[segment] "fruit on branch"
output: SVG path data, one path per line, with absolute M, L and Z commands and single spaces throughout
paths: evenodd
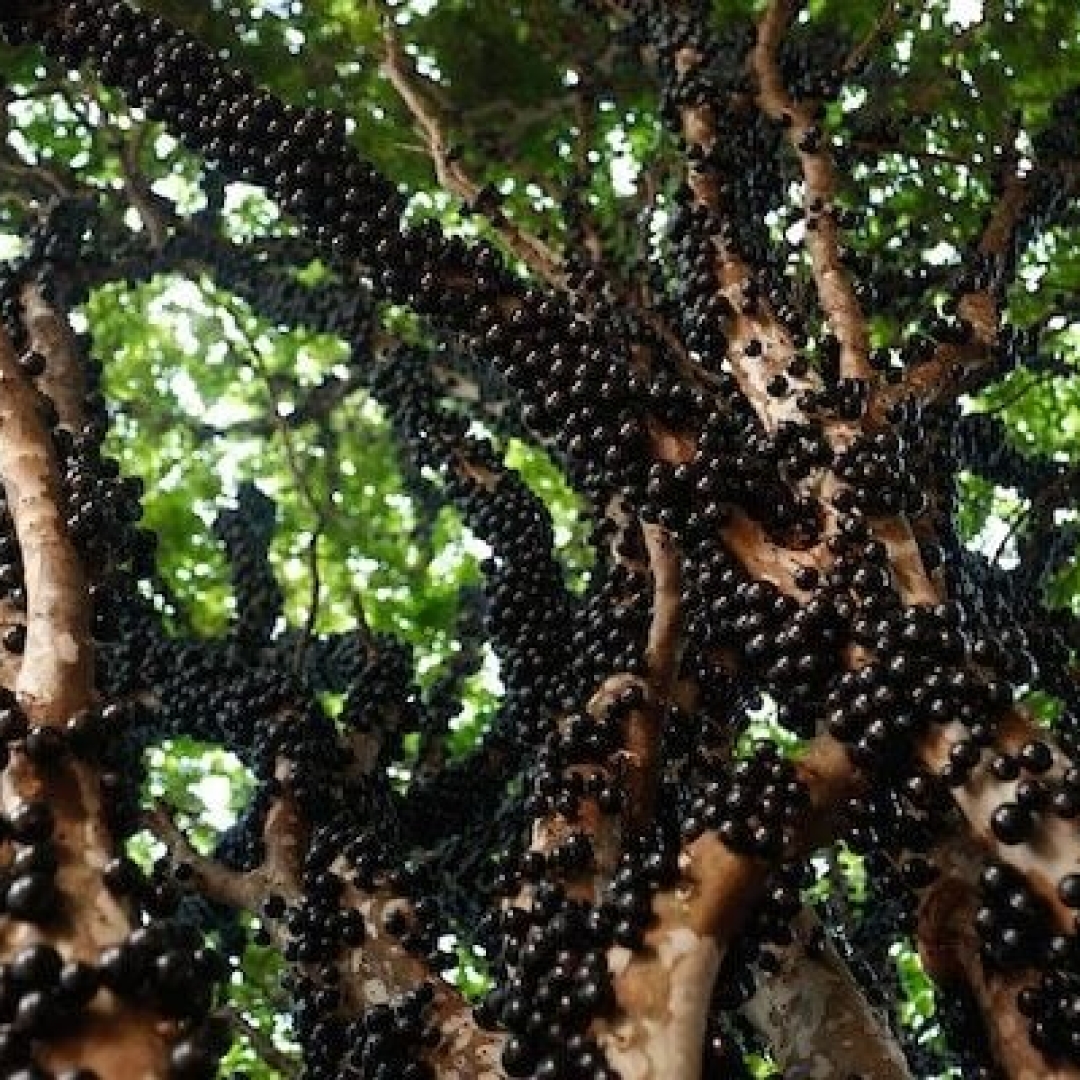
M 770 3 L 754 32 L 717 41 L 698 8 L 618 4 L 660 73 L 664 116 L 689 166 L 665 235 L 673 283 L 658 320 L 590 294 L 584 277 L 549 293 L 520 281 L 493 247 L 404 223 L 405 197 L 353 150 L 338 117 L 281 102 L 192 38 L 115 0 L 75 0 L 56 15 L 6 14 L 9 37 L 41 39 L 52 58 L 91 69 L 232 177 L 264 184 L 338 276 L 371 284 L 318 318 L 349 343 L 357 369 L 374 340 L 375 302 L 404 303 L 509 387 L 524 425 L 557 452 L 595 517 L 598 561 L 582 598 L 564 586 L 548 512 L 432 379 L 432 349 L 390 346 L 355 382 L 383 404 L 414 480 L 452 504 L 493 551 L 483 567 L 484 625 L 507 691 L 485 740 L 466 760 L 396 791 L 387 774 L 408 735 L 446 726 L 446 704 L 417 694 L 406 649 L 363 629 L 313 646 L 302 664 L 277 622 L 281 599 L 266 561 L 271 528 L 249 491 L 219 525 L 236 583 L 237 619 L 224 642 L 173 637 L 124 575 L 149 549 L 131 529 L 138 499 L 98 451 L 102 422 L 72 427 L 57 393 L 47 408 L 66 536 L 97 580 L 101 634 L 115 620 L 120 639 L 102 654 L 99 688 L 125 703 L 120 739 L 99 738 L 123 833 L 131 824 L 137 752 L 168 735 L 187 735 L 235 749 L 257 781 L 251 807 L 211 860 L 192 852 L 166 818 L 154 817 L 173 854 L 135 893 L 166 910 L 184 881 L 231 907 L 255 907 L 285 960 L 307 1076 L 440 1076 L 452 1069 L 582 1080 L 655 1074 L 697 1078 L 719 1014 L 743 1006 L 792 940 L 811 850 L 843 841 L 907 896 L 888 933 L 906 932 L 921 896 L 925 924 L 955 872 L 948 845 L 958 843 L 980 871 L 960 876 L 964 932 L 979 942 L 951 971 L 976 990 L 996 1056 L 1020 1076 L 1046 1058 L 1065 1077 L 1080 1063 L 1074 939 L 1077 691 L 1061 617 L 1046 621 L 1039 583 L 1057 554 L 1021 577 L 962 555 L 951 521 L 958 464 L 987 457 L 994 426 L 961 425 L 954 395 L 1007 372 L 1031 342 L 1001 323 L 1006 286 L 1038 211 L 1051 220 L 1068 181 L 1043 167 L 1071 150 L 1060 103 L 1040 139 L 1036 176 L 1006 175 L 969 267 L 894 357 L 871 348 L 866 309 L 878 267 L 845 261 L 827 105 L 842 84 L 840 48 L 799 35 L 793 4 Z M 152 986 L 162 1008 L 185 996 L 197 962 L 163 929 L 144 957 L 119 944 L 97 963 L 119 993 Z M 452 962 L 438 944 L 448 928 L 484 943 L 495 984 L 475 1013 L 436 975 Z M 10 633 L 10 649 L 33 671 L 39 571 L 19 534 L 8 542 L 0 585 L 15 608 L 25 591 L 29 631 Z M 799 297 L 766 221 L 799 176 L 812 301 Z M 9 909 L 47 923 L 61 902 L 32 856 L 5 896 Z M 19 383 L 55 379 L 55 348 L 24 348 L 18 275 L 0 302 L 20 346 Z M 1015 692 L 1042 677 L 1067 704 L 1061 738 L 1038 737 Z M 55 219 L 36 260 L 77 294 L 80 232 Z M 301 289 L 280 282 L 243 284 L 245 296 L 290 321 L 313 319 Z M 739 740 L 767 700 L 791 738 L 811 740 L 805 756 L 790 761 L 772 744 Z M 178 1076 L 212 1068 L 212 1026 L 171 1051 Z M 14 737 L 37 768 L 54 768 L 66 749 L 37 727 Z M 436 850 L 428 834 L 449 818 L 464 835 Z M 466 849 L 498 857 L 478 888 Z M 453 789 L 472 774 L 491 786 L 453 803 Z M 346 695 L 340 716 L 331 717 L 317 696 L 329 688 Z M 26 843 L 36 851 L 48 831 L 30 810 Z M 905 314 L 923 301 L 920 282 L 895 301 Z M 222 255 L 214 268 L 240 292 L 237 266 Z M 153 259 L 200 252 L 173 239 Z M 128 254 L 131 278 L 148 274 L 153 261 Z

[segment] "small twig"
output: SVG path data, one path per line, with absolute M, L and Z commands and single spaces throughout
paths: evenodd
M 150 239 L 151 248 L 162 249 L 168 238 L 170 221 L 173 217 L 166 201 L 154 193 L 141 169 L 138 160 L 145 134 L 145 128 L 139 128 L 135 140 L 121 139 L 117 142 L 116 147 L 125 192 L 143 224 Z
M 298 640 L 294 664 L 294 668 L 297 672 L 302 669 L 305 650 L 314 633 L 321 597 L 321 581 L 319 561 L 319 541 L 321 533 L 318 525 L 311 530 L 308 548 L 308 562 L 310 582 L 309 601 L 303 632 Z
M 1022 506 L 1010 518 L 1007 529 L 990 560 L 993 565 L 998 563 L 1009 541 L 1017 536 L 1021 527 L 1030 521 L 1034 521 L 1034 530 L 1051 529 L 1053 525 L 1052 509 L 1055 504 L 1054 496 L 1059 495 L 1067 498 L 1069 489 L 1080 472 L 1080 466 L 1074 466 L 1048 482 L 1028 498 L 1026 506 Z
M 405 55 L 392 29 L 392 25 L 388 20 L 384 25 L 384 55 L 382 70 L 419 127 L 435 169 L 437 179 L 444 188 L 471 207 L 476 205 L 483 189 L 464 170 L 444 134 L 444 122 L 429 92 L 425 94 L 418 87 L 419 77 Z M 540 239 L 499 214 L 488 214 L 489 219 L 505 245 L 539 277 L 555 287 L 565 288 L 566 280 L 560 257 Z
M 884 35 L 897 22 L 897 10 L 893 0 L 888 0 L 874 24 L 864 38 L 856 44 L 843 63 L 841 70 L 846 77 L 858 71 L 870 52 L 874 48 Z
M 227 1004 L 223 1010 L 234 1030 L 238 1031 L 249 1044 L 257 1057 L 284 1077 L 290 1077 L 295 1074 L 300 1064 L 299 1055 L 292 1054 L 278 1046 L 271 1033 L 254 1023 L 244 1011 L 235 1004 Z

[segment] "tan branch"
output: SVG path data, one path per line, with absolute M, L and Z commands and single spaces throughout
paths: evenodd
M 796 399 L 800 391 L 817 388 L 818 382 L 812 372 L 799 379 L 789 378 L 791 393 L 778 398 L 768 394 L 767 385 L 775 375 L 784 374 L 795 355 L 794 343 L 786 327 L 777 319 L 766 301 L 759 296 L 752 304 L 748 299 L 753 281 L 753 271 L 725 237 L 717 236 L 710 241 L 714 248 L 713 271 L 718 293 L 727 301 L 731 311 L 726 327 L 727 357 L 740 388 L 768 431 L 773 432 L 784 422 L 798 419 Z M 701 151 L 706 161 L 722 136 L 719 127 L 716 106 L 709 101 L 686 106 L 682 111 L 682 132 L 688 147 Z M 717 176 L 712 171 L 702 171 L 690 166 L 687 179 L 694 201 L 721 220 L 731 218 L 731 208 L 725 206 Z M 703 62 L 703 55 L 695 48 L 685 47 L 676 52 L 675 63 L 679 78 L 688 79 Z
M 1069 765 L 1067 756 L 1058 746 L 1053 733 L 1037 726 L 1023 710 L 1016 706 L 998 720 L 993 745 L 961 786 L 952 790 L 953 798 L 967 822 L 971 839 L 986 852 L 1016 868 L 1049 906 L 1062 930 L 1071 931 L 1074 916 L 1057 895 L 1057 882 L 1063 875 L 1080 871 L 1080 835 L 1074 822 L 1047 813 L 1039 819 L 1030 843 L 1004 844 L 996 837 L 989 823 L 996 806 L 1009 799 L 1013 783 L 997 780 L 989 770 L 993 752 L 1016 752 L 1024 743 L 1036 738 L 1049 745 L 1055 762 L 1045 779 L 1061 775 Z M 875 534 L 888 550 L 897 591 L 904 603 L 929 605 L 939 603 L 943 596 L 924 568 L 914 536 L 902 518 L 876 522 Z M 957 721 L 935 726 L 916 748 L 921 763 L 936 774 L 948 763 L 950 746 L 966 736 L 968 730 Z
M 997 807 L 1012 797 L 1014 784 L 996 779 L 989 769 L 993 753 L 1016 753 L 1024 743 L 1036 738 L 1051 747 L 1054 763 L 1044 780 L 1058 779 L 1069 766 L 1069 760 L 1058 746 L 1052 733 L 1039 726 L 1022 709 L 1014 708 L 998 725 L 993 746 L 961 787 L 953 791 L 953 797 L 967 821 L 977 847 L 1017 870 L 1035 894 L 1047 905 L 1059 930 L 1065 933 L 1073 932 L 1076 913 L 1065 905 L 1058 896 L 1057 883 L 1063 876 L 1080 872 L 1080 833 L 1075 822 L 1047 812 L 1036 819 L 1030 841 L 1017 844 L 1004 844 L 998 839 L 990 825 L 991 817 Z M 940 770 L 946 763 L 951 745 L 966 735 L 966 729 L 955 722 L 936 729 L 921 746 L 921 760 L 930 768 Z
M 81 426 L 87 386 L 76 340 L 66 317 L 46 302 L 40 287 L 33 285 L 22 289 L 23 319 L 32 350 L 47 358 L 44 370 L 35 381 L 38 389 L 54 403 L 61 426 L 73 431 Z
M 27 596 L 26 643 L 15 689 L 26 711 L 41 722 L 60 724 L 90 701 L 93 673 L 89 594 L 85 571 L 65 526 L 62 509 L 64 500 L 51 439 L 38 408 L 39 397 L 20 372 L 8 335 L 0 333 L 0 473 L 22 558 Z
M 897 386 L 879 389 L 872 404 L 871 413 L 875 418 L 883 416 L 889 405 L 910 396 L 924 402 L 962 393 L 972 378 L 992 361 L 1000 330 L 1000 313 L 995 288 L 993 284 L 963 293 L 958 302 L 957 313 L 970 329 L 965 342 L 944 342 L 938 345 L 928 361 L 911 367 Z M 1027 178 L 1014 174 L 1006 182 L 977 246 L 977 254 L 984 259 L 1004 258 L 1029 206 L 1032 186 Z
M 640 826 L 652 819 L 659 766 L 658 762 L 664 717 L 670 705 L 680 660 L 681 558 L 672 535 L 659 525 L 644 522 L 642 529 L 653 582 L 652 614 L 645 651 L 646 671 L 643 702 L 631 710 L 626 723 L 626 782 L 631 823 Z
M 793 924 L 797 939 L 780 953 L 778 970 L 760 975 L 755 995 L 743 1008 L 743 1013 L 766 1039 L 777 1065 L 787 1074 L 839 1078 L 858 1075 L 881 1080 L 913 1080 L 902 1050 L 886 1020 L 872 1007 L 810 908 L 804 908 Z
M 85 573 L 64 524 L 58 466 L 51 437 L 41 417 L 39 396 L 20 372 L 9 336 L 0 328 L 0 473 L 22 555 L 27 595 L 27 640 L 22 662 L 13 686 L 23 710 L 37 723 L 59 725 L 75 712 L 93 705 L 89 591 Z M 65 958 L 96 962 L 101 951 L 124 941 L 133 927 L 127 912 L 102 881 L 101 871 L 114 852 L 97 777 L 84 763 L 69 759 L 45 769 L 31 762 L 18 747 L 0 781 L 0 806 L 7 814 L 28 801 L 45 801 L 54 817 L 53 843 L 58 863 L 55 881 L 60 907 L 53 921 L 40 925 L 8 917 L 0 926 L 0 957 L 9 958 L 29 943 L 45 939 Z M 38 1061 L 56 1071 L 75 1066 L 91 1067 L 99 1076 L 165 1080 L 168 1043 L 176 1033 L 175 1024 L 103 991 L 96 994 L 79 1023 L 40 1045 Z
M 234 871 L 212 858 L 204 856 L 195 849 L 176 823 L 168 809 L 162 804 L 156 804 L 142 816 L 143 826 L 167 848 L 173 865 L 184 869 L 183 880 L 186 887 L 212 901 L 234 909 L 258 913 L 262 900 L 273 891 L 267 876 L 258 868 L 246 872 Z
M 681 572 L 681 557 L 673 535 L 661 526 L 644 522 L 642 530 L 653 582 L 653 606 L 646 647 L 647 676 L 655 698 L 664 702 L 669 698 L 680 660 Z
M 794 100 L 784 86 L 779 63 L 779 49 L 794 12 L 792 0 L 772 0 L 759 24 L 751 61 L 758 82 L 760 106 L 771 120 L 785 124 L 791 146 L 799 158 L 804 181 L 805 241 L 820 303 L 840 347 L 840 368 L 842 377 L 872 381 L 873 373 L 869 365 L 870 342 L 867 321 L 854 292 L 851 279 L 841 260 L 840 234 L 833 206 L 837 185 L 834 163 L 815 120 L 807 106 Z
M 618 946 L 609 952 L 609 965 L 614 977 L 617 1008 L 614 1014 L 595 1023 L 593 1029 L 612 1066 L 634 1080 L 700 1080 L 702 1046 L 712 986 L 721 961 L 754 906 L 773 868 L 770 861 L 732 851 L 711 831 L 690 843 L 680 858 L 681 881 L 659 892 L 653 902 L 654 924 L 646 933 L 644 947 L 635 953 Z M 811 801 L 796 845 L 804 855 L 832 838 L 837 807 L 860 790 L 861 781 L 843 746 L 828 736 L 818 736 L 795 766 Z

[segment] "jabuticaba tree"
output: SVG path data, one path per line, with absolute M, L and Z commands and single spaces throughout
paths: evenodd
M 224 1074 L 249 937 L 278 953 L 282 984 L 266 1011 L 286 1012 L 297 1053 L 257 1040 L 251 1075 L 331 1080 L 689 1080 L 770 1076 L 881 1080 L 1080 1078 L 1080 586 L 1077 574 L 1076 224 L 1080 177 L 1080 90 L 1073 88 L 1080 19 L 1068 4 L 1004 4 L 960 18 L 941 5 L 546 1 L 518 10 L 488 4 L 356 6 L 355 20 L 312 7 L 363 39 L 369 107 L 328 85 L 304 94 L 320 45 L 253 72 L 222 57 L 222 12 L 110 0 L 6 0 L 0 11 L 8 115 L 0 166 L 0 221 L 19 249 L 0 269 L 0 614 L 0 1074 L 13 1080 L 198 1080 Z M 199 626 L 167 581 L 170 542 L 139 524 L 164 477 L 128 478 L 108 448 L 132 403 L 110 401 L 110 330 L 93 298 L 137 291 L 166 274 L 211 285 L 273 334 L 299 330 L 335 339 L 344 359 L 314 383 L 297 368 L 267 380 L 294 402 L 239 421 L 247 438 L 279 441 L 304 501 L 367 535 L 341 499 L 320 507 L 300 435 L 336 459 L 375 402 L 396 456 L 394 472 L 430 539 L 445 506 L 488 548 L 479 582 L 456 597 L 455 660 L 427 686 L 413 644 L 368 619 L 380 600 L 356 589 L 348 627 L 318 628 L 320 527 L 311 530 L 311 613 L 298 621 L 272 548 L 283 528 L 274 500 L 248 482 L 212 526 L 232 580 L 227 626 Z M 178 739 L 233 752 L 253 781 L 246 808 L 208 848 L 147 792 L 148 752 Z M 545 494 L 507 459 L 512 439 L 554 460 L 583 507 L 591 566 L 572 582 Z M 482 730 L 463 747 L 451 728 L 487 653 L 497 658 L 501 689 Z M 934 980 L 934 1023 L 914 1021 L 895 946 Z M 226 194 L 239 181 L 261 190 L 282 219 L 231 225 Z M 615 190 L 605 169 L 635 123 L 633 193 Z M 483 992 L 463 986 L 446 935 L 486 960 Z M 165 195 L 173 170 L 202 187 L 196 211 Z M 204 441 L 224 437 L 213 419 L 172 416 Z M 149 830 L 166 854 L 140 863 L 132 838 Z M 992 492 L 1010 491 L 1021 509 L 1003 524 Z M 68 103 L 51 134 L 39 103 Z M 239 381 L 259 366 L 228 353 Z M 997 551 L 972 537 L 997 523 Z

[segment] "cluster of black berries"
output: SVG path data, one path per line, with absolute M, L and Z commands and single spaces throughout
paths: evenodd
M 775 858 L 791 852 L 792 827 L 801 821 L 809 805 L 809 798 L 804 786 L 798 779 L 793 765 L 782 758 L 773 743 L 765 743 L 754 754 L 736 763 L 727 781 L 715 780 L 705 785 L 695 797 L 682 824 L 683 833 L 689 840 L 706 831 L 716 831 L 726 845 L 735 851 Z
M 395 432 L 417 462 L 443 473 L 447 498 L 459 506 L 467 523 L 493 550 L 485 564 L 486 632 L 501 661 L 505 681 L 509 687 L 528 687 L 536 703 L 546 699 L 553 706 L 566 697 L 576 700 L 575 687 L 560 686 L 565 629 L 569 621 L 568 598 L 560 566 L 553 554 L 553 528 L 548 511 L 519 478 L 501 463 L 490 444 L 467 434 L 468 419 L 440 409 L 423 358 L 405 350 L 381 371 L 373 391 L 386 407 Z
M 47 803 L 40 801 L 27 801 L 18 806 L 4 821 L 4 831 L 16 847 L 15 855 L 4 876 L 3 906 L 6 912 L 15 918 L 39 924 L 46 923 L 60 912 L 61 897 L 56 884 L 57 856 L 53 841 L 54 817 Z
M 214 524 L 214 533 L 224 546 L 230 570 L 236 603 L 236 617 L 231 631 L 240 647 L 257 647 L 271 638 L 282 611 L 283 596 L 268 562 L 268 552 L 275 525 L 275 504 L 252 484 L 246 483 L 238 490 L 236 508 L 220 512 Z
M 1034 591 L 956 558 L 983 587 L 981 606 L 903 606 L 874 518 L 939 512 L 952 495 L 926 478 L 956 473 L 951 417 L 899 399 L 878 430 L 833 453 L 829 426 L 866 417 L 876 388 L 839 375 L 839 341 L 822 331 L 811 346 L 764 220 L 785 201 L 786 173 L 773 164 L 783 133 L 745 105 L 747 34 L 713 42 L 696 15 L 637 3 L 635 32 L 660 46 L 667 120 L 678 126 L 683 110 L 708 104 L 728 138 L 689 151 L 694 173 L 714 184 L 730 219 L 678 193 L 668 238 L 675 280 L 665 310 L 696 366 L 692 379 L 640 324 L 581 298 L 556 298 L 515 283 L 492 248 L 445 239 L 432 227 L 401 229 L 402 196 L 353 153 L 338 119 L 280 103 L 186 36 L 113 0 L 75 0 L 55 23 L 22 27 L 68 64 L 88 63 L 226 172 L 264 184 L 344 273 L 358 268 L 374 296 L 393 298 L 463 333 L 468 353 L 488 358 L 525 403 L 522 420 L 566 455 L 572 478 L 602 507 L 618 494 L 628 515 L 678 533 L 686 558 L 684 675 L 709 688 L 701 709 L 764 689 L 780 703 L 780 722 L 808 736 L 822 720 L 885 790 L 847 811 L 851 847 L 895 854 L 904 886 L 924 888 L 935 871 L 922 855 L 948 785 L 958 786 L 990 757 L 997 719 L 1045 655 L 1054 687 L 1067 688 L 1068 647 L 1028 631 L 1043 611 Z M 381 762 L 396 756 L 402 733 L 445 723 L 447 700 L 417 701 L 407 653 L 380 639 L 313 643 L 309 668 L 294 677 L 271 630 L 279 601 L 264 563 L 269 526 L 224 519 L 221 531 L 236 572 L 239 635 L 261 647 L 255 654 L 169 637 L 132 595 L 124 600 L 118 645 L 106 655 L 101 684 L 118 692 L 154 691 L 156 708 L 126 725 L 143 743 L 180 733 L 233 747 L 255 771 L 260 789 L 230 861 L 256 866 L 264 814 L 285 787 L 314 828 L 299 901 L 271 903 L 265 917 L 283 925 L 286 959 L 319 970 L 292 974 L 296 1019 L 310 1076 L 422 1076 L 429 990 L 347 1020 L 337 986 L 368 929 L 343 902 L 346 884 L 412 896 L 385 927 L 436 967 L 441 883 L 467 884 L 476 860 L 450 868 L 454 845 L 402 872 L 400 850 L 425 848 L 431 828 L 452 820 L 481 850 L 511 849 L 489 886 L 514 898 L 486 925 L 499 984 L 479 1014 L 512 1032 L 503 1060 L 510 1074 L 597 1080 L 611 1074 L 585 1029 L 612 1001 L 606 950 L 639 947 L 656 889 L 674 879 L 675 837 L 714 828 L 734 851 L 780 859 L 811 810 L 791 765 L 766 748 L 716 780 L 732 731 L 703 715 L 698 747 L 672 734 L 662 748 L 672 806 L 657 835 L 631 843 L 597 904 L 576 899 L 572 890 L 597 859 L 579 812 L 589 802 L 606 818 L 627 810 L 617 759 L 627 715 L 643 703 L 635 684 L 604 713 L 587 713 L 584 702 L 608 675 L 641 676 L 650 597 L 640 528 L 628 524 L 579 605 L 563 589 L 547 513 L 459 416 L 440 406 L 418 350 L 396 354 L 371 381 L 412 461 L 442 473 L 445 492 L 494 551 L 486 567 L 486 623 L 509 691 L 492 737 L 454 771 L 415 784 L 401 800 L 372 778 L 350 778 L 353 761 L 335 725 L 309 702 L 312 689 L 345 689 L 344 732 L 384 738 Z M 986 901 L 977 918 L 988 961 L 1005 966 L 1037 957 L 1045 977 L 1021 1002 L 1039 1046 L 1076 1057 L 1072 937 L 1050 933 L 1044 906 L 996 865 L 983 876 Z M 765 387 L 771 400 L 785 399 L 816 365 L 824 389 L 797 395 L 803 420 L 767 433 L 725 368 L 729 323 L 766 305 L 801 353 Z M 97 551 L 102 537 L 127 534 L 136 500 L 96 449 L 97 430 L 57 438 L 65 463 L 70 525 L 89 560 L 134 560 L 135 547 Z M 1080 787 L 1039 740 L 989 764 L 996 780 L 1015 784 L 990 821 L 1005 846 L 1032 840 L 1044 815 L 1076 816 Z M 792 593 L 749 576 L 720 538 L 743 514 L 794 553 L 820 542 L 826 515 L 802 483 L 827 468 L 841 481 L 826 572 L 792 557 Z M 214 254 L 221 280 L 277 321 L 312 320 L 362 348 L 370 329 L 370 297 L 318 307 L 295 283 Z M 802 881 L 783 869 L 724 971 L 726 1009 L 746 997 L 751 961 L 767 969 L 771 945 L 786 945 Z M 870 363 L 891 383 L 947 346 L 970 345 L 972 329 L 948 309 L 907 339 L 897 367 L 883 350 Z M 842 50 L 801 36 L 780 57 L 792 93 L 833 97 Z M 178 959 L 159 989 L 157 961 L 177 944 L 159 934 L 152 949 L 132 945 L 110 977 L 168 1000 L 195 968 Z M 954 720 L 964 727 L 937 779 L 911 767 L 919 736 Z M 736 306 L 716 289 L 716 250 L 731 248 L 757 267 Z M 571 826 L 547 852 L 505 843 L 524 817 L 562 817 Z M 1001 289 L 1017 250 L 982 263 L 961 287 Z M 979 379 L 1006 371 L 1033 342 L 1008 330 Z M 0 536 L 0 585 L 19 606 L 18 552 Z M 517 779 L 528 779 L 521 812 L 481 828 Z M 491 788 L 450 808 L 452 787 L 474 766 Z M 50 895 L 36 869 L 5 886 L 11 892 Z M 56 274 L 67 242 L 61 231 L 41 249 Z M 5 287 L 0 313 L 18 327 L 18 296 Z M 203 250 L 192 239 L 165 246 L 164 260 Z M 1071 875 L 1058 884 L 1061 901 L 1074 908 L 1080 892 Z M 1025 595 L 1022 633 L 999 628 Z M 1060 133 L 1039 143 L 1050 157 L 1073 149 Z M 984 455 L 995 429 L 986 426 L 964 460 Z M 749 339 L 739 362 L 754 363 L 768 343 Z M 52 737 L 25 733 L 42 761 Z M 623 363 L 630 335 L 648 356 Z M 190 1075 L 209 1041 L 185 1050 Z M 923 541 L 924 565 L 934 570 L 941 553 Z M 40 357 L 24 354 L 26 375 L 40 377 Z M 815 127 L 800 149 L 820 149 L 824 133 Z M 476 907 L 454 902 L 454 913 L 467 925 Z
M 2 874 L 2 906 L 8 918 L 37 925 L 44 938 L 19 950 L 0 970 L 0 1058 L 13 1076 L 22 1067 L 28 1076 L 49 1076 L 32 1063 L 34 1044 L 71 1031 L 101 989 L 156 1008 L 182 1022 L 186 1034 L 172 1048 L 171 1076 L 178 1080 L 203 1080 L 214 1073 L 222 1050 L 222 1031 L 207 1019 L 214 1001 L 214 985 L 224 974 L 219 956 L 204 945 L 202 934 L 171 919 L 177 898 L 150 889 L 132 865 L 121 859 L 103 871 L 105 886 L 138 902 L 149 920 L 117 945 L 104 949 L 93 961 L 65 960 L 46 938 L 73 898 L 62 895 L 56 879 L 61 857 L 55 842 L 56 819 L 47 802 L 27 799 L 2 820 L 2 833 L 14 851 Z M 12 700 L 7 701 L 0 716 L 6 747 L 25 754 L 47 777 L 61 767 L 66 749 L 104 741 L 101 727 L 91 739 L 91 724 L 76 716 L 66 729 L 29 727 Z M 85 1069 L 77 1075 L 86 1080 L 93 1074 Z
M 492 359 L 505 377 L 529 402 L 529 425 L 552 436 L 568 456 L 572 472 L 586 485 L 609 487 L 640 482 L 632 449 L 644 432 L 623 363 L 611 364 L 612 356 L 626 356 L 628 343 L 615 324 L 577 314 L 568 303 L 522 287 L 508 275 L 496 251 L 481 244 L 470 249 L 424 225 L 401 228 L 402 197 L 350 149 L 342 124 L 327 114 L 287 106 L 230 69 L 190 37 L 119 3 L 81 0 L 60 20 L 26 32 L 41 33 L 46 49 L 72 66 L 90 61 L 106 81 L 117 85 L 196 149 L 219 161 L 226 174 L 264 184 L 323 249 L 346 261 L 360 260 L 376 291 L 466 331 L 473 351 Z M 100 28 L 110 29 L 106 42 Z
M 592 1016 L 611 1002 L 610 977 L 604 955 L 604 933 L 598 932 L 596 915 L 587 904 L 569 899 L 562 887 L 543 880 L 533 887 L 529 907 L 509 905 L 496 918 L 502 943 L 500 961 L 506 965 L 506 975 L 476 1011 L 481 1024 L 500 1026 L 512 1032 L 502 1054 L 503 1063 L 509 1075 L 596 1080 L 613 1077 L 596 1045 L 585 1033 Z
M 1030 1036 L 1034 1044 L 1048 1054 L 1075 1054 L 1080 1048 L 1080 959 L 1075 932 L 1063 933 L 1055 927 L 1045 899 L 1036 894 L 1017 872 L 1005 864 L 991 861 L 983 870 L 979 880 L 980 902 L 975 919 L 985 963 L 997 969 L 1014 970 L 1031 968 L 1033 958 L 1038 958 L 1042 970 L 1037 983 L 1020 991 L 1018 1002 L 1021 1013 L 1028 1018 Z M 1080 905 L 1080 877 L 1068 875 L 1058 883 L 1059 898 L 1071 909 Z
M 397 996 L 388 1003 L 374 1006 L 357 1021 L 349 1026 L 347 1034 L 352 1047 L 343 1058 L 344 1067 L 357 1075 L 389 1080 L 430 1080 L 434 1075 L 432 1068 L 414 1057 L 418 1047 L 438 1045 L 439 1032 L 430 1022 L 429 1007 L 434 997 L 433 984 L 425 983 L 416 990 Z

